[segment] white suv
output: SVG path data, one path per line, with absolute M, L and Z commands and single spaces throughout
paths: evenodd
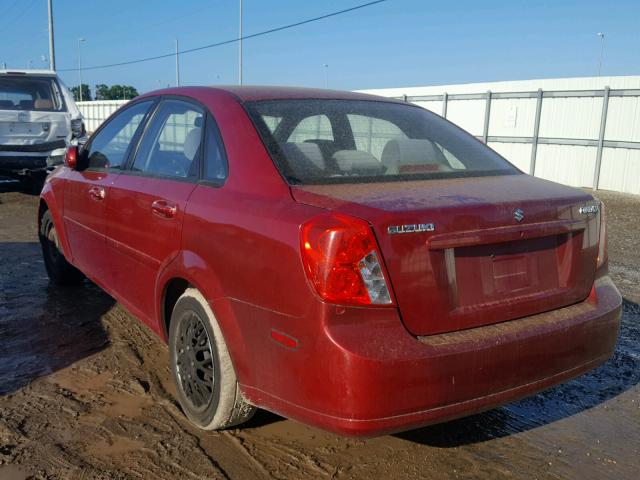
M 47 173 L 63 161 L 65 150 L 68 144 L 79 140 L 83 141 L 86 135 L 82 116 L 69 91 L 54 72 L 41 70 L 14 71 L 0 70 L 0 175 L 20 180 L 30 190 L 39 190 Z

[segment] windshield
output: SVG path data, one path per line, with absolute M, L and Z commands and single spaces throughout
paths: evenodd
M 63 110 L 63 104 L 58 86 L 54 79 L 45 77 L 5 76 L 0 76 L 0 110 L 18 110 L 41 111 L 59 111 Z
M 426 110 L 412 105 L 378 101 L 308 99 L 310 100 L 277 100 L 248 102 L 246 106 L 263 140 L 282 175 L 293 184 L 354 183 L 476 176 L 519 174 L 517 169 L 496 153 L 459 128 Z

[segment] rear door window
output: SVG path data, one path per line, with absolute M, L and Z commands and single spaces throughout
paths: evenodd
M 161 101 L 158 107 L 143 135 L 132 169 L 134 171 L 163 176 L 178 178 L 198 177 L 202 140 L 202 128 L 204 121 L 204 111 L 192 103 L 171 99 Z
M 113 169 L 121 169 L 126 159 L 126 155 L 132 141 L 153 104 L 153 100 L 147 100 L 126 108 L 113 118 L 92 137 L 88 153 L 88 167 L 94 169 L 108 168 Z

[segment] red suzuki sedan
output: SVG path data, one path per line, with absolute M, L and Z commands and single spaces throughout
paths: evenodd
M 412 104 L 356 93 L 291 88 L 251 87 L 163 89 L 137 98 L 111 116 L 81 149 L 69 148 L 65 165 L 50 176 L 40 197 L 39 230 L 47 272 L 56 284 L 92 279 L 166 341 L 179 402 L 188 418 L 201 429 L 219 429 L 244 422 L 259 407 L 326 429 L 350 435 L 371 435 L 404 430 L 475 413 L 537 392 L 596 367 L 612 354 L 618 333 L 621 297 L 608 275 L 604 205 L 585 192 L 526 175 L 470 135 L 440 117 Z

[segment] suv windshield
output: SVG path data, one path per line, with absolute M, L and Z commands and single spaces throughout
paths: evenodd
M 19 110 L 42 111 L 60 111 L 64 108 L 58 85 L 53 78 L 41 77 L 9 76 L 0 76 L 0 110 Z
M 420 179 L 519 174 L 519 170 L 466 132 L 425 109 L 407 104 L 379 101 L 309 99 L 305 100 L 289 100 L 249 101 L 246 106 L 263 140 L 282 175 L 293 184 L 355 183 Z

